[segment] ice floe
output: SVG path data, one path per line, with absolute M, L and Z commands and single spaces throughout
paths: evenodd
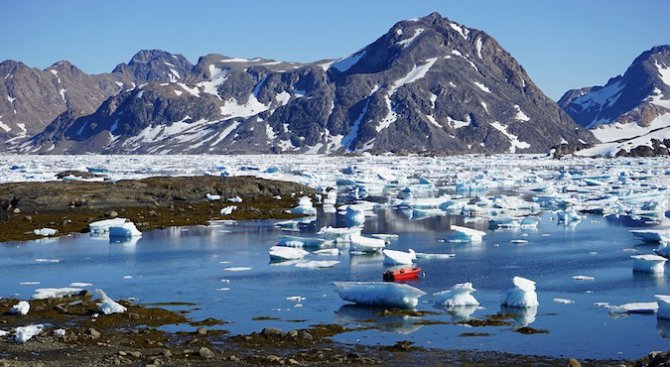
M 515 276 L 513 279 L 514 288 L 507 290 L 503 298 L 502 304 L 506 306 L 524 308 L 533 307 L 537 307 L 539 304 L 535 290 L 536 289 L 535 282 L 525 278 Z
M 404 284 L 381 282 L 334 282 L 337 292 L 343 300 L 369 306 L 378 306 L 408 308 L 414 308 L 418 303 L 418 298 L 426 294 L 425 292 L 411 286 Z

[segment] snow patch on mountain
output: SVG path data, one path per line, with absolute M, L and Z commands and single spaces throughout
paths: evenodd
M 499 131 L 509 139 L 510 144 L 509 153 L 515 153 L 517 149 L 526 149 L 530 147 L 528 143 L 523 141 L 519 141 L 518 136 L 515 135 L 507 131 L 508 127 L 503 125 L 500 122 L 496 121 L 489 124 Z
M 341 72 L 345 72 L 353 66 L 366 54 L 367 50 L 361 50 L 345 58 L 335 62 L 329 66 L 336 69 Z
M 523 121 L 525 122 L 530 121 L 530 119 L 527 114 L 524 113 L 521 109 L 519 105 L 514 105 L 514 107 L 516 111 L 515 119 L 519 121 Z
M 417 28 L 412 36 L 406 39 L 400 41 L 396 43 L 396 44 L 405 48 L 409 46 L 414 42 L 416 38 L 424 32 L 424 28 Z

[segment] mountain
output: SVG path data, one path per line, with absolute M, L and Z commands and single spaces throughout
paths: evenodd
M 654 47 L 638 56 L 623 74 L 610 79 L 604 86 L 597 86 L 567 91 L 558 103 L 578 124 L 591 130 L 596 137 L 605 144 L 591 149 L 587 154 L 620 155 L 668 155 L 663 141 L 670 138 L 670 45 Z
M 130 83 L 120 76 L 107 74 L 103 75 L 88 75 L 67 61 L 60 61 L 43 70 L 31 68 L 20 62 L 11 60 L 0 62 L 0 142 L 32 135 L 41 131 L 60 114 L 68 110 L 78 115 L 91 114 L 110 96 L 124 87 L 129 87 Z
M 242 59 L 213 54 L 201 57 L 193 67 L 184 59 L 159 51 L 141 51 L 127 64 L 121 64 L 110 74 L 136 83 L 135 88 L 125 88 L 110 96 L 94 112 L 83 115 L 64 111 L 44 131 L 13 147 L 12 151 L 46 153 L 281 153 L 431 153 L 444 154 L 522 152 L 545 152 L 561 142 L 579 144 L 596 142 L 588 131 L 578 127 L 564 111 L 537 88 L 520 64 L 491 37 L 482 31 L 471 29 L 434 13 L 422 18 L 399 22 L 374 42 L 344 58 L 303 64 L 262 59 Z

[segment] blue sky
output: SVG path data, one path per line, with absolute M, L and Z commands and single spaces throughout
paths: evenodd
M 604 83 L 608 78 L 623 72 L 638 54 L 655 45 L 670 43 L 667 18 L 670 13 L 670 0 L 625 1 L 621 0 L 470 0 L 466 1 L 436 0 L 336 0 L 235 1 L 219 0 L 186 1 L 166 0 L 60 0 L 1 0 L 4 19 L 0 23 L 0 60 L 15 59 L 34 67 L 44 68 L 59 60 L 67 59 L 88 73 L 110 72 L 117 63 L 128 61 L 139 49 L 156 48 L 182 54 L 194 63 L 201 54 L 216 53 L 238 57 L 262 57 L 293 61 L 307 61 L 344 56 L 372 42 L 399 20 L 423 16 L 435 11 L 466 26 L 483 30 L 491 35 L 521 63 L 538 86 L 550 97 L 557 100 L 566 89 Z

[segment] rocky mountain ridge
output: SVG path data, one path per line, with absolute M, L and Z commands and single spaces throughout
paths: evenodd
M 93 110 L 78 111 L 63 107 L 44 130 L 27 140 L 10 142 L 9 150 L 23 153 L 163 153 L 325 153 L 433 153 L 437 154 L 546 152 L 551 147 L 562 142 L 581 144 L 596 141 L 590 133 L 574 124 L 569 116 L 535 86 L 519 63 L 491 37 L 482 31 L 471 29 L 434 13 L 423 18 L 401 21 L 374 42 L 345 58 L 304 64 L 261 59 L 232 58 L 214 54 L 201 57 L 193 66 L 185 58 L 160 51 L 141 51 L 127 64 L 119 64 L 112 73 L 94 77 L 111 81 L 117 87 Z

